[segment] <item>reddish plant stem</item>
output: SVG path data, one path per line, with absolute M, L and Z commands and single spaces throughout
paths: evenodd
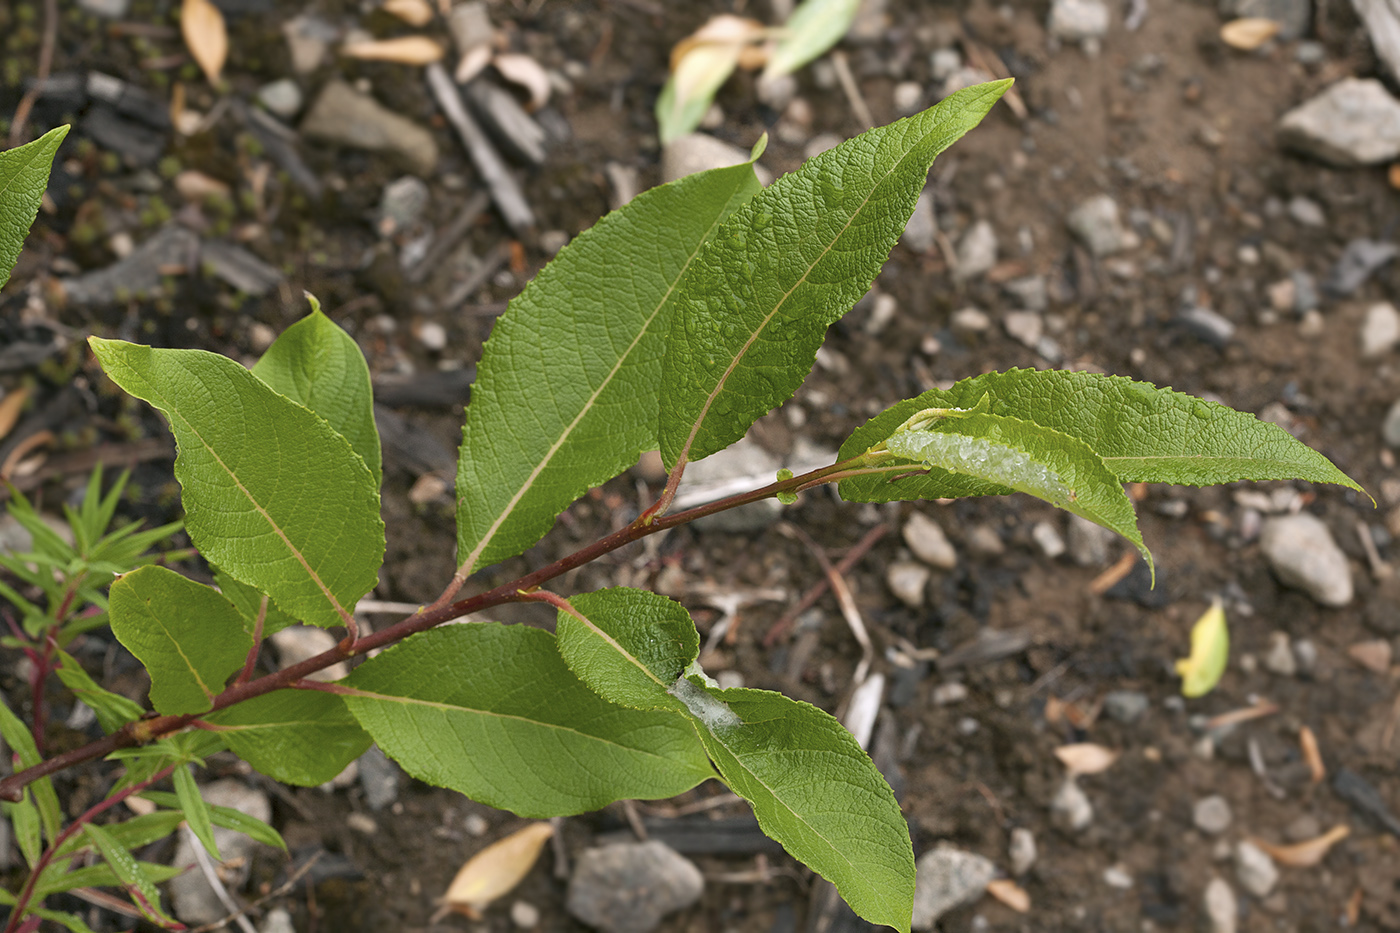
M 97 816 L 119 803 L 169 776 L 178 765 L 171 764 L 148 779 L 116 793 L 90 808 L 78 817 L 56 837 L 35 864 L 12 910 L 9 922 L 4 929 L 4 933 L 19 933 L 22 916 L 32 897 L 36 884 L 63 844 Z
M 119 749 L 141 745 L 185 729 L 203 717 L 236 704 L 281 689 L 304 686 L 298 682 L 317 671 L 432 628 L 448 621 L 504 604 L 530 600 L 530 591 L 543 583 L 646 536 L 726 510 L 826 481 L 828 477 L 849 475 L 849 460 L 679 513 L 646 520 L 646 514 L 624 528 L 523 577 L 477 595 L 444 606 L 422 610 L 392 625 L 351 642 L 348 638 L 327 651 L 279 671 L 244 683 L 234 683 L 213 699 L 212 708 L 198 714 L 150 714 L 98 740 L 43 761 L 0 781 L 0 800 L 20 801 L 23 788 L 34 780 L 107 755 Z
M 243 667 L 233 684 L 238 685 L 248 682 L 254 669 L 259 656 L 264 626 L 269 600 L 268 596 L 263 596 L 260 603 L 253 634 L 253 644 L 248 654 Z

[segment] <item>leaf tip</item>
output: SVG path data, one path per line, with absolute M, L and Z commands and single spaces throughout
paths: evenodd
M 766 130 L 759 138 L 751 149 L 749 162 L 757 162 L 762 156 L 766 150 L 769 138 Z

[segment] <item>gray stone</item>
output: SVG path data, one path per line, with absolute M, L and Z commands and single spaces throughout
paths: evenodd
M 267 110 L 284 119 L 290 120 L 300 111 L 304 101 L 303 93 L 296 81 L 290 78 L 283 78 L 264 85 L 257 91 L 257 99 Z
M 336 646 L 336 639 L 327 630 L 311 626 L 290 626 L 273 633 L 268 639 L 276 650 L 280 669 L 284 669 L 328 651 Z M 330 667 L 307 675 L 307 679 L 327 682 L 337 680 L 348 675 L 348 667 L 341 662 Z
M 704 891 L 704 878 L 695 865 L 662 843 L 655 840 L 642 843 L 629 843 L 586 849 L 579 855 L 568 887 L 566 907 L 575 918 L 605 933 L 649 933 L 659 925 L 663 917 L 696 902 Z
M 1294 515 L 1271 517 L 1264 522 L 1260 537 L 1261 550 L 1278 578 L 1284 584 L 1304 591 L 1322 606 L 1339 607 L 1349 604 L 1353 596 L 1351 569 L 1346 557 L 1334 541 L 1328 527 L 1319 519 L 1305 511 Z
M 804 159 L 810 159 L 841 144 L 845 138 L 832 132 L 822 132 L 811 138 L 803 148 Z M 760 169 L 760 179 L 762 175 L 764 170 Z
M 1313 227 L 1323 227 L 1326 223 L 1326 218 L 1322 208 L 1317 202 L 1303 196 L 1295 196 L 1288 201 L 1287 209 L 1290 217 L 1301 225 Z
M 313 14 L 301 14 L 286 21 L 283 25 L 283 33 L 288 45 L 293 71 L 299 74 L 306 74 L 316 70 L 323 62 L 331 44 L 339 39 L 342 31 L 339 27 Z
M 1304 638 L 1295 641 L 1292 646 L 1294 656 L 1298 672 L 1306 676 L 1310 675 L 1315 671 L 1318 659 L 1318 650 L 1315 642 L 1310 639 Z
M 1390 352 L 1400 341 L 1400 313 L 1391 302 L 1381 302 L 1370 306 L 1366 313 L 1360 336 L 1362 356 L 1368 358 L 1380 356 Z
M 1044 320 L 1039 313 L 1031 311 L 1009 311 L 1004 314 L 1002 319 L 1003 327 L 1008 335 L 1024 346 L 1034 350 L 1038 349 L 1044 335 Z
M 397 765 L 387 757 L 377 745 L 372 745 L 358 760 L 358 777 L 366 804 L 373 812 L 378 812 L 393 804 L 398 798 L 401 773 Z
M 1203 906 L 1208 921 L 1210 933 L 1236 933 L 1239 910 L 1236 896 L 1228 882 L 1218 877 L 1212 877 L 1205 889 L 1203 900 Z
M 691 133 L 673 140 L 665 146 L 662 156 L 662 178 L 668 182 L 702 171 L 735 165 L 749 161 L 749 151 L 725 142 L 707 134 Z M 773 179 L 771 173 L 756 164 L 756 172 L 761 182 L 766 185 Z
M 969 695 L 968 687 L 960 682 L 953 681 L 940 684 L 932 690 L 930 699 L 934 705 L 939 707 L 948 706 L 964 701 Z
M 1193 823 L 1199 830 L 1210 835 L 1220 835 L 1228 829 L 1232 821 L 1232 811 L 1227 801 L 1220 795 L 1212 795 L 1196 801 L 1193 810 Z
M 1067 226 L 1095 257 L 1106 256 L 1136 245 L 1136 236 L 1122 226 L 1116 202 L 1108 194 L 1099 194 L 1086 199 L 1071 211 L 1067 218 Z
M 438 147 L 431 133 L 404 117 L 382 106 L 371 96 L 358 92 L 342 81 L 334 79 L 322 90 L 301 123 L 301 131 L 309 137 L 323 142 L 389 155 L 414 173 L 425 176 L 431 174 L 438 161 Z
M 1400 102 L 1391 96 L 1382 83 L 1375 79 L 1346 78 L 1335 83 L 1316 96 L 1285 114 L 1278 124 L 1278 137 L 1281 145 L 1339 167 L 1354 167 L 1388 162 L 1400 155 Z
M 1102 874 L 1103 881 L 1110 887 L 1120 890 L 1130 890 L 1134 884 L 1134 880 L 1131 874 L 1123 864 L 1119 863 L 1106 868 Z
M 917 861 L 912 922 L 912 929 L 929 931 L 945 913 L 960 906 L 972 903 L 982 896 L 988 884 L 995 876 L 995 866 L 988 858 L 956 848 L 944 841 L 932 850 L 923 854 Z
M 1280 676 L 1291 677 L 1297 673 L 1297 665 L 1288 633 L 1280 631 L 1276 631 L 1270 634 L 1269 646 L 1264 655 L 1263 662 L 1265 669 Z
M 956 551 L 944 532 L 940 525 L 921 512 L 912 512 L 901 532 L 906 543 L 917 558 L 932 567 L 943 570 L 953 569 L 957 564 L 958 560 Z
M 779 113 L 783 112 L 793 100 L 799 88 L 795 75 L 787 74 L 773 77 L 760 76 L 755 87 L 755 94 L 758 100 L 766 106 Z
M 959 242 L 956 253 L 955 277 L 963 281 L 967 281 L 980 276 L 992 269 L 996 262 L 998 246 L 995 230 L 989 221 L 979 220 L 972 225 Z
M 200 870 L 187 871 L 167 883 L 173 912 L 180 920 L 193 925 L 213 923 L 225 917 L 228 912 Z M 243 833 L 217 826 L 213 830 L 214 841 L 224 862 L 219 874 L 227 889 L 236 892 L 247 881 L 251 868 L 251 859 L 259 845 Z M 200 794 L 209 805 L 228 807 L 265 822 L 271 820 L 271 805 L 266 795 L 234 779 L 224 779 L 201 786 Z M 192 835 L 181 830 L 171 864 L 181 866 L 193 864 L 196 860 Z
M 1267 897 L 1276 885 L 1279 877 L 1278 869 L 1269 855 L 1252 842 L 1242 841 L 1235 847 L 1235 864 L 1237 880 L 1246 891 L 1258 898 Z
M 1093 806 L 1086 794 L 1073 777 L 1067 777 L 1050 802 L 1051 820 L 1054 825 L 1063 830 L 1076 833 L 1084 830 L 1092 823 L 1094 816 Z
M 89 14 L 106 19 L 121 19 L 126 16 L 130 5 L 130 0 L 78 0 L 78 5 L 80 9 Z
M 1023 827 L 1016 827 L 1011 831 L 1008 848 L 1008 853 L 1012 874 L 1016 876 L 1022 876 L 1031 869 L 1037 860 L 1038 852 L 1035 836 L 1030 829 Z
M 200 245 L 198 235 L 181 226 L 170 223 L 150 237 L 123 259 L 107 267 L 72 278 L 60 279 L 59 284 L 68 302 L 80 306 L 109 304 L 121 299 L 147 297 L 157 294 L 163 286 L 163 280 L 169 267 L 178 265 L 190 270 L 198 260 Z
M 495 33 L 486 2 L 482 0 L 471 0 L 453 6 L 448 18 L 448 29 L 460 53 L 465 54 L 478 47 L 492 43 Z
M 909 81 L 903 81 L 896 85 L 893 91 L 893 103 L 895 112 L 901 116 L 906 116 L 916 112 L 920 109 L 923 101 L 924 93 L 923 87 L 917 82 Z
M 913 213 L 900 238 L 900 243 L 912 252 L 922 254 L 932 251 L 935 246 L 938 229 L 932 194 L 926 190 L 919 195 Z
M 1228 345 L 1234 336 L 1236 328 L 1232 322 L 1210 308 L 1197 306 L 1184 309 L 1177 317 L 1177 323 L 1199 339 L 1211 345 L 1222 349 Z
M 1308 0 L 1221 0 L 1221 14 L 1230 18 L 1261 18 L 1273 20 L 1281 26 L 1277 37 L 1285 42 L 1297 39 L 1309 31 L 1311 17 L 1311 5 Z
M 201 266 L 215 276 L 247 295 L 261 296 L 275 288 L 284 280 L 281 271 L 267 263 L 242 246 L 223 240 L 208 240 L 201 245 L 200 256 Z
M 1389 409 L 1383 421 L 1381 432 L 1384 443 L 1390 448 L 1400 448 L 1400 400 L 1397 400 Z
M 1107 34 L 1110 22 L 1110 12 L 1103 0 L 1053 0 L 1046 27 L 1051 35 L 1063 41 L 1077 42 L 1089 39 L 1101 39 Z
M 991 318 L 984 312 L 977 308 L 969 306 L 956 311 L 950 316 L 949 323 L 950 329 L 955 333 L 963 336 L 986 333 L 992 326 Z
M 1019 306 L 1027 310 L 1041 312 L 1045 311 L 1049 305 L 1048 286 L 1044 275 L 1031 275 L 1009 280 L 1002 285 L 1003 291 L 1016 300 Z
M 1067 532 L 1068 554 L 1077 565 L 1087 567 L 1107 565 L 1111 555 L 1113 542 L 1118 537 L 1115 533 L 1081 516 L 1070 514 Z
M 1046 557 L 1053 559 L 1058 558 L 1066 552 L 1066 546 L 1062 537 L 1054 525 L 1047 521 L 1042 520 L 1034 525 L 1031 531 L 1032 539 Z
M 927 565 L 916 561 L 907 560 L 893 562 L 886 570 L 886 583 L 892 593 L 903 603 L 911 608 L 917 609 L 923 606 L 925 598 L 925 588 L 931 576 L 931 571 Z
M 412 175 L 407 175 L 390 182 L 383 189 L 378 210 L 380 234 L 391 235 L 412 225 L 422 214 L 430 199 L 430 191 L 424 180 Z
M 945 81 L 963 67 L 962 56 L 956 48 L 945 47 L 934 50 L 929 56 L 931 77 L 936 81 Z
M 1149 707 L 1150 701 L 1146 693 L 1135 690 L 1116 690 L 1107 694 L 1104 699 L 1104 711 L 1111 719 L 1126 725 L 1133 725 L 1143 716 Z
M 1005 553 L 1005 545 L 996 529 L 987 524 L 979 524 L 974 526 L 967 532 L 966 543 L 969 550 L 974 554 L 981 557 L 998 557 Z
M 770 483 L 783 463 L 755 442 L 746 437 L 727 448 L 688 467 L 675 499 L 676 509 L 686 509 Z M 784 506 L 775 499 L 766 499 L 737 508 L 723 511 L 698 520 L 696 524 L 698 528 L 733 533 L 745 533 L 762 530 L 777 520 Z M 788 463 L 788 467 L 799 473 L 805 469 L 804 463 Z
M 1377 271 L 1395 259 L 1400 250 L 1396 245 L 1390 242 L 1358 238 L 1349 242 L 1323 285 L 1324 290 L 1333 295 L 1343 297 L 1353 294 Z

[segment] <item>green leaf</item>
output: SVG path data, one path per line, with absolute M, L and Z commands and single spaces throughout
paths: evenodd
M 618 587 L 570 597 L 573 612 L 559 611 L 556 632 L 558 651 L 574 674 L 606 701 L 633 708 L 684 711 L 684 704 L 666 692 L 698 654 L 700 637 L 685 607 L 657 593 Z
M 681 280 L 662 370 L 660 409 L 660 447 L 666 465 L 701 459 L 736 442 L 756 419 L 789 397 L 807 375 L 828 327 L 866 292 L 908 220 L 935 156 L 977 124 L 1011 84 L 1004 80 L 958 91 L 930 110 L 868 132 L 808 161 L 801 169 L 779 179 L 733 214 Z
M 989 373 L 958 382 L 947 391 L 933 390 L 891 407 L 855 431 L 841 449 L 841 460 L 860 455 L 883 440 L 916 411 L 936 407 L 969 408 L 985 399 L 990 413 L 1029 420 L 1086 442 L 1121 481 L 1203 485 L 1233 481 L 1299 479 L 1337 484 L 1364 491 L 1323 456 L 1302 444 L 1280 427 L 1223 405 L 1123 377 L 1083 373 L 1013 369 L 1004 373 Z M 849 501 L 890 501 L 879 496 L 884 477 L 843 480 L 840 494 Z M 950 496 L 936 479 L 908 484 L 928 487 L 919 497 Z
M 0 701 L 0 736 L 19 759 L 21 767 L 25 769 L 38 765 L 41 758 L 30 729 L 13 713 L 5 702 Z M 50 778 L 46 776 L 32 782 L 29 787 L 39 814 L 45 837 L 52 843 L 57 837 L 63 826 L 62 811 Z
M 219 733 L 231 750 L 259 771 L 284 783 L 314 787 L 333 779 L 369 747 L 372 741 L 352 715 L 341 697 L 320 691 L 290 689 L 277 691 L 239 703 L 208 717 L 207 721 L 219 728 Z
M 381 748 L 417 779 L 459 791 L 480 802 L 530 817 L 569 815 L 597 809 L 615 800 L 664 798 L 683 792 L 713 775 L 692 728 L 684 718 L 669 713 L 633 710 L 606 703 L 576 678 L 561 661 L 551 633 L 519 625 L 465 624 L 431 630 L 410 638 L 362 664 L 343 683 L 352 689 L 345 702 Z
M 219 593 L 163 567 L 149 566 L 125 575 L 110 587 L 109 609 L 113 634 L 146 668 L 151 676 L 150 701 L 157 711 L 166 714 L 200 713 L 211 709 L 213 698 L 223 690 L 226 679 L 242 666 L 253 645 L 238 611 Z
M 861 0 L 804 0 L 789 17 L 783 28 L 785 34 L 770 57 L 764 72 L 764 78 L 772 78 L 792 73 L 820 56 L 838 43 L 848 31 L 861 4 Z
M 732 15 L 716 15 L 674 48 L 671 54 L 671 70 L 654 106 L 660 140 L 663 146 L 696 129 L 713 102 L 716 93 L 734 71 L 745 49 L 764 38 L 764 31 L 756 21 Z
M 158 924 L 174 923 L 160 911 L 160 897 L 151 876 L 128 850 L 123 847 L 102 827 L 92 822 L 84 825 L 84 831 L 113 871 L 119 883 L 127 888 L 135 905 L 147 919 Z
M 883 442 L 889 453 L 901 459 L 892 475 L 907 472 L 910 461 L 1030 494 L 1127 537 L 1151 561 L 1136 524 L 1135 512 L 1118 479 L 1083 440 L 1013 417 L 970 412 L 949 412 L 921 428 L 897 431 Z M 897 487 L 902 479 L 889 482 Z
M 0 288 L 6 284 L 16 263 L 31 225 L 36 217 L 48 180 L 52 161 L 69 128 L 65 125 L 54 129 L 28 144 L 0 153 Z
M 20 802 L 3 802 L 3 809 L 6 816 L 10 821 L 17 844 L 28 866 L 34 866 L 42 854 L 43 846 L 38 811 L 33 802 L 28 788 L 25 788 Z
M 313 312 L 283 331 L 252 369 L 253 374 L 279 393 L 311 410 L 345 438 L 366 463 L 373 475 L 376 488 L 382 483 L 382 471 L 380 441 L 373 415 L 373 401 L 370 374 L 364 355 L 351 337 L 321 312 L 319 301 L 308 293 Z
M 1176 672 L 1182 679 L 1182 694 L 1189 698 L 1204 696 L 1217 685 L 1227 666 L 1229 653 L 1229 631 L 1222 603 L 1217 597 L 1211 607 L 1194 624 L 1191 633 L 1191 649 L 1189 658 L 1176 661 Z
M 60 664 L 56 672 L 61 681 L 73 692 L 75 696 L 93 710 L 103 731 L 110 734 L 125 724 L 141 717 L 144 711 L 140 705 L 126 697 L 100 687 L 72 656 L 60 650 L 58 656 Z
M 73 933 L 96 933 L 80 917 L 66 912 L 54 910 L 30 907 L 28 913 L 45 920 L 59 924 Z
M 852 909 L 866 920 L 907 932 L 910 928 L 914 881 L 913 855 L 907 825 L 889 786 L 851 734 L 837 720 L 817 708 L 776 693 L 747 689 L 715 690 L 694 676 L 677 681 L 675 693 L 690 707 L 706 750 L 731 790 L 750 801 L 761 828 L 789 852 L 833 883 Z
M 343 623 L 360 597 L 375 585 L 384 550 L 384 527 L 379 515 L 379 497 L 373 474 L 347 441 L 319 416 L 276 392 L 231 359 L 197 350 L 163 350 L 93 337 L 89 342 L 108 375 L 126 391 L 153 404 L 167 416 L 179 447 L 174 471 L 182 486 L 188 532 L 203 556 L 231 575 L 270 595 L 280 608 L 295 617 L 324 628 Z
M 656 448 L 658 382 L 675 285 L 720 222 L 759 188 L 750 163 L 691 176 L 645 192 L 574 239 L 511 303 L 486 345 L 466 415 L 457 481 L 458 559 L 468 571 L 519 554 L 547 532 L 558 514 L 588 488 L 599 485 L 635 463 L 640 452 Z
M 176 810 L 164 810 L 137 816 L 106 826 L 108 833 L 117 844 L 129 850 L 136 849 L 168 836 L 184 821 L 184 814 Z M 88 847 L 89 840 L 79 833 L 66 841 L 56 854 L 58 858 L 71 857 Z
M 70 872 L 45 876 L 35 887 L 34 897 L 37 901 L 49 895 L 82 887 L 122 886 L 126 884 L 110 864 L 99 864 L 76 869 Z M 153 883 L 158 884 L 182 874 L 183 868 L 142 861 L 135 861 L 136 868 Z
M 222 594 L 236 607 L 243 618 L 245 631 L 252 635 L 256 627 L 256 621 L 264 599 L 267 603 L 264 613 L 262 632 L 264 638 L 284 628 L 299 624 L 298 620 L 279 609 L 267 596 L 251 586 L 236 579 L 220 569 L 216 569 L 214 575 L 215 582 Z
M 248 836 L 256 842 L 286 850 L 285 843 L 278 833 L 264 822 L 235 809 L 216 805 L 207 805 L 211 821 L 216 826 L 229 829 Z M 177 808 L 181 805 L 178 796 L 171 793 L 146 790 L 137 795 L 161 806 Z
M 214 836 L 208 807 L 201 795 L 188 765 L 179 765 L 172 774 L 177 797 L 180 803 L 180 809 L 184 814 L 191 830 L 195 836 L 213 858 L 222 861 Z

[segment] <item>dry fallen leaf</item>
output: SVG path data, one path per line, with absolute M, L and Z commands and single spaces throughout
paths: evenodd
M 1302 726 L 1299 731 L 1299 738 L 1301 750 L 1304 758 L 1309 767 L 1312 783 L 1319 783 L 1326 778 L 1326 768 L 1322 758 L 1315 734 L 1308 726 Z
M 465 84 L 482 71 L 492 60 L 495 54 L 494 49 L 488 44 L 480 44 L 462 54 L 457 67 L 453 75 L 455 81 L 460 84 Z
M 1282 25 L 1276 20 L 1259 17 L 1248 17 L 1236 19 L 1223 25 L 1220 34 L 1221 40 L 1232 47 L 1244 51 L 1253 51 L 1278 34 Z
M 443 47 L 431 39 L 421 36 L 410 36 L 392 39 L 363 41 L 345 45 L 341 50 L 343 54 L 361 59 L 383 61 L 414 65 L 427 65 L 441 60 L 444 55 Z
M 183 0 L 181 15 L 181 29 L 187 48 L 211 84 L 217 84 L 228 54 L 228 37 L 222 13 L 208 0 Z
M 549 76 L 543 67 L 530 56 L 513 53 L 504 53 L 495 56 L 492 63 L 498 72 L 509 81 L 522 87 L 529 93 L 530 99 L 526 109 L 532 112 L 543 106 L 549 99 L 551 88 Z
M 1384 674 L 1388 672 L 1393 656 L 1393 650 L 1390 642 L 1384 639 L 1376 639 L 1356 643 L 1348 647 L 1347 654 L 1355 661 L 1366 669 L 1378 674 Z
M 708 109 L 716 92 L 737 66 L 754 67 L 762 63 L 763 54 L 757 43 L 765 41 L 769 33 L 758 21 L 728 14 L 714 16 L 694 33 L 677 43 L 671 54 L 671 74 L 657 103 L 657 115 L 664 143 L 694 130 Z
M 1182 678 L 1182 694 L 1189 698 L 1200 697 L 1210 692 L 1218 683 L 1226 668 L 1229 652 L 1229 632 L 1221 601 L 1217 598 L 1212 605 L 1197 621 L 1192 628 L 1190 657 L 1176 661 L 1176 671 Z
M 1349 835 L 1350 831 L 1346 824 L 1338 824 L 1325 834 L 1293 845 L 1277 846 L 1256 838 L 1251 840 L 1256 846 L 1268 854 L 1275 862 L 1290 867 L 1312 867 L 1318 865 L 1326 856 L 1332 846 Z
M 515 887 L 532 868 L 543 846 L 553 833 L 553 826 L 547 822 L 537 822 L 501 839 L 481 850 L 464 864 L 452 882 L 444 898 L 447 908 L 475 917 L 479 910 Z
M 434 13 L 431 5 L 425 0 L 384 0 L 381 7 L 388 13 L 416 27 L 421 27 L 426 25 L 432 20 Z
M 1054 752 L 1056 756 L 1066 768 L 1071 776 L 1090 775 L 1103 772 L 1113 765 L 1119 757 L 1120 753 L 1100 745 L 1089 743 L 1077 743 L 1057 747 Z
M 1031 906 L 1030 895 L 1014 881 L 1009 879 L 995 879 L 987 883 L 986 892 L 997 900 L 1014 910 L 1021 913 L 1027 913 Z
M 185 200 L 198 202 L 212 197 L 227 198 L 230 194 L 230 188 L 226 183 L 198 171 L 189 168 L 178 173 L 173 182 L 176 190 Z
M 28 397 L 29 391 L 27 386 L 23 385 L 5 395 L 0 401 L 0 439 L 4 438 L 12 429 L 18 418 Z

